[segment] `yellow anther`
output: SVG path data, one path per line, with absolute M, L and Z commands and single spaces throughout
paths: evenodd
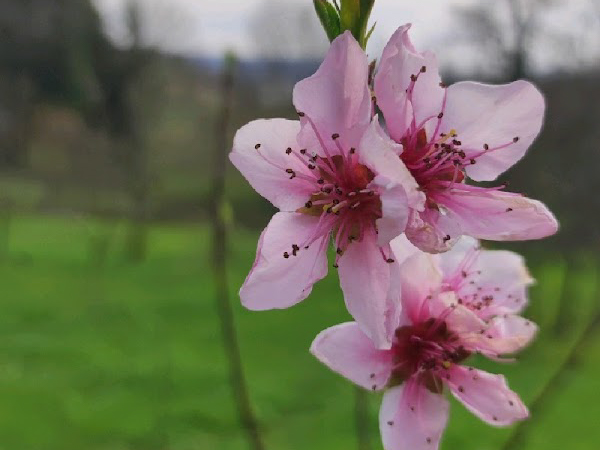
M 345 201 L 342 201 L 331 208 L 332 213 L 336 213 L 345 206 L 349 202 Z M 326 206 L 334 205 L 333 204 L 333 203 L 330 204 Z
M 442 137 L 436 142 L 440 143 L 445 143 L 449 138 L 453 138 L 457 136 L 457 133 L 455 129 L 451 129 L 448 133 L 449 134 L 443 134 L 442 132 Z

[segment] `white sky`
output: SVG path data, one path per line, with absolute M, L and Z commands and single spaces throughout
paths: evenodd
M 186 29 L 186 37 L 182 36 L 174 42 L 162 43 L 167 49 L 192 54 L 222 55 L 225 50 L 231 49 L 243 56 L 252 57 L 260 54 L 260 49 L 254 48 L 254 43 L 248 37 L 248 23 L 264 0 L 137 0 L 148 12 L 150 16 L 160 16 L 167 11 L 178 11 L 177 18 L 170 19 L 175 29 L 179 20 L 186 22 L 178 25 Z M 384 41 L 400 25 L 407 22 L 414 23 L 413 38 L 417 43 L 421 41 L 425 42 L 439 34 L 440 29 L 448 24 L 451 8 L 456 5 L 469 4 L 476 0 L 377 0 L 372 15 L 372 21 L 377 21 L 377 27 L 373 37 L 373 42 Z M 102 15 L 107 33 L 118 42 L 123 42 L 127 33 L 123 18 L 124 6 L 127 0 L 93 0 Z M 283 3 L 296 4 L 306 3 L 312 9 L 312 0 L 279 0 Z
M 136 0 L 141 6 L 144 17 L 146 41 L 168 51 L 194 56 L 202 55 L 221 56 L 227 50 L 232 50 L 242 57 L 260 56 L 260 50 L 250 36 L 249 23 L 265 0 Z M 470 54 L 463 54 L 457 45 L 453 45 L 453 54 L 448 51 L 448 42 L 457 42 L 460 24 L 452 12 L 456 7 L 475 3 L 479 0 L 376 0 L 371 20 L 378 23 L 370 42 L 370 53 L 377 54 L 397 27 L 407 22 L 413 22 L 411 37 L 418 48 L 436 51 L 442 62 L 449 63 L 458 56 L 466 58 L 461 66 L 469 66 Z M 588 20 L 593 24 L 600 21 L 600 7 L 598 17 L 586 19 L 582 12 L 583 5 L 600 0 L 557 0 L 556 6 L 545 14 L 549 28 L 555 37 L 572 33 L 582 26 L 582 20 Z M 106 32 L 118 43 L 127 43 L 127 29 L 124 22 L 124 6 L 128 0 L 93 0 L 102 16 Z M 546 44 L 545 48 L 536 49 L 536 65 L 543 68 L 558 64 L 552 44 Z M 293 5 L 304 4 L 312 8 L 312 0 L 270 0 Z M 583 36 L 582 48 L 590 45 Z M 324 46 L 327 39 L 323 36 Z

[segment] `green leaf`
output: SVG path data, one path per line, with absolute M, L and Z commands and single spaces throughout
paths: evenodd
M 377 23 L 376 21 L 372 26 L 368 32 L 365 37 L 364 44 L 364 46 L 365 48 L 374 30 Z
M 329 40 L 332 41 L 341 34 L 340 22 L 340 18 L 335 7 L 326 0 L 313 0 L 315 9 L 323 27 L 324 28 Z

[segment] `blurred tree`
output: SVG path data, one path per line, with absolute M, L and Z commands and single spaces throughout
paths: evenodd
M 580 70 L 586 66 L 597 67 L 600 54 L 600 8 L 598 0 L 584 0 L 567 4 L 558 0 L 499 0 L 494 2 L 480 1 L 467 6 L 457 7 L 456 11 L 463 25 L 461 28 L 474 49 L 479 50 L 477 58 L 485 63 L 488 74 L 501 72 L 504 80 L 512 80 L 523 78 L 531 72 L 532 66 L 537 65 L 571 72 Z M 569 15 L 569 21 L 580 23 L 580 27 L 557 26 L 556 20 L 565 15 Z
M 0 164 L 15 166 L 25 166 L 33 103 L 42 99 L 69 105 L 90 113 L 99 102 L 100 92 L 93 65 L 94 55 L 111 48 L 102 35 L 97 13 L 87 0 L 3 0 L 0 4 L 0 90 L 2 94 L 3 124 L 5 129 L 2 153 Z
M 503 71 L 505 80 L 514 80 L 525 77 L 528 67 L 528 61 L 534 48 L 533 42 L 542 26 L 540 19 L 540 11 L 556 2 L 556 0 L 500 0 L 492 2 L 481 1 L 468 6 L 459 7 L 457 11 L 461 20 L 464 24 L 463 28 L 474 46 L 480 48 L 482 55 L 494 55 L 486 60 L 486 64 L 498 65 L 492 69 Z
M 133 8 L 138 16 L 135 35 L 129 23 L 127 40 L 131 46 L 137 39 L 139 45 L 145 48 L 177 53 L 187 50 L 195 50 L 199 43 L 198 38 L 199 32 L 194 4 L 186 0 L 127 0 L 128 15 Z
M 150 211 L 151 176 L 147 138 L 151 121 L 158 115 L 161 105 L 157 102 L 160 98 L 159 90 L 164 88 L 157 79 L 156 67 L 163 58 L 159 52 L 185 42 L 186 36 L 195 33 L 195 24 L 187 8 L 189 4 L 176 1 L 172 2 L 127 0 L 125 19 L 127 31 L 127 46 L 116 55 L 112 55 L 112 61 L 100 61 L 99 68 L 103 71 L 100 76 L 101 85 L 105 92 L 108 126 L 116 145 L 115 159 L 123 168 L 126 175 L 126 187 L 130 200 L 129 217 L 130 225 L 125 244 L 125 257 L 132 262 L 139 262 L 145 258 L 147 245 L 147 230 Z
M 600 115 L 597 105 L 600 92 L 597 86 L 600 50 L 600 2 L 593 0 L 567 3 L 554 0 L 500 0 L 496 2 L 479 2 L 458 10 L 465 32 L 471 37 L 471 44 L 478 52 L 478 58 L 492 69 L 487 73 L 502 73 L 502 79 L 508 81 L 532 75 L 532 69 L 536 67 L 554 68 L 554 72 L 545 74 L 536 81 L 546 98 L 547 109 L 542 132 L 525 158 L 505 175 L 513 187 L 535 198 L 542 198 L 557 215 L 561 224 L 561 232 L 542 245 L 558 245 L 572 249 L 600 245 L 600 234 L 594 225 L 596 220 L 582 220 L 581 211 L 588 211 L 593 215 L 600 211 L 600 202 L 594 194 L 600 182 L 594 170 L 600 162 L 596 149 L 599 133 L 596 124 Z M 577 20 L 578 27 L 567 27 L 563 24 Z M 567 15 L 564 22 L 555 22 Z
M 128 175 L 128 187 L 131 199 L 130 212 L 130 227 L 126 242 L 125 254 L 127 259 L 132 262 L 139 262 L 145 259 L 147 248 L 147 233 L 149 190 L 149 179 L 147 146 L 145 142 L 145 134 L 140 123 L 140 115 L 136 108 L 133 89 L 140 82 L 139 78 L 143 70 L 150 62 L 155 53 L 144 49 L 142 41 L 142 26 L 141 9 L 137 1 L 130 0 L 127 5 L 127 21 L 132 39 L 132 44 L 126 52 L 127 63 L 122 73 L 122 82 L 117 89 L 116 107 L 118 116 L 123 119 L 117 138 L 123 138 L 123 159 Z
M 327 47 L 328 42 L 322 30 L 318 19 L 314 12 L 312 5 L 308 1 L 304 4 L 283 2 L 276 0 L 264 0 L 254 15 L 250 23 L 250 34 L 256 50 L 263 56 L 270 59 L 293 59 L 312 58 L 322 55 Z
M 291 90 L 290 79 L 296 76 L 292 61 L 306 63 L 310 63 L 310 72 L 314 70 L 312 62 L 322 57 L 328 47 L 328 40 L 314 11 L 311 3 L 282 2 L 277 0 L 263 0 L 262 4 L 257 8 L 249 23 L 249 42 L 253 43 L 253 48 L 261 58 L 260 65 L 264 69 L 255 87 L 262 105 L 269 106 L 281 103 L 281 98 L 288 98 Z

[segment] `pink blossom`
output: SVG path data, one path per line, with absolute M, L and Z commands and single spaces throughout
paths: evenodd
M 259 310 L 288 307 L 308 297 L 314 283 L 327 274 L 326 248 L 332 237 L 336 253 L 334 266 L 339 268 L 340 281 L 348 310 L 378 347 L 389 347 L 398 313 L 399 288 L 392 281 L 392 259 L 389 241 L 405 231 L 410 209 L 423 210 L 425 197 L 397 154 L 401 148 L 384 133 L 372 111 L 371 94 L 369 90 L 367 57 L 350 33 L 346 32 L 334 41 L 324 61 L 316 73 L 296 85 L 293 96 L 300 120 L 270 119 L 251 122 L 237 131 L 230 160 L 257 191 L 279 209 L 261 235 L 254 264 L 240 291 L 241 302 L 250 309 Z
M 373 391 L 385 390 L 379 418 L 383 443 L 386 450 L 436 450 L 448 419 L 449 405 L 443 394 L 446 389 L 479 418 L 494 426 L 504 426 L 528 417 L 528 410 L 516 394 L 509 389 L 503 376 L 491 374 L 462 364 L 472 354 L 479 353 L 495 359 L 520 350 L 533 338 L 536 328 L 534 324 L 516 315 L 524 303 L 526 287 L 532 282 L 519 256 L 508 252 L 479 251 L 474 240 L 457 243 L 458 247 L 440 257 L 426 254 L 412 247 L 403 236 L 391 242 L 395 253 L 405 255 L 404 261 L 397 264 L 403 309 L 396 328 L 391 349 L 378 349 L 354 322 L 346 323 L 324 330 L 314 340 L 310 351 L 324 364 L 360 386 Z
M 516 253 L 504 250 L 483 250 L 475 239 L 463 236 L 451 250 L 437 256 L 443 275 L 443 289 L 455 292 L 458 298 L 458 302 L 471 310 L 484 321 L 496 316 L 503 316 L 520 313 L 527 304 L 527 289 L 534 281 L 527 269 L 523 258 Z
M 464 234 L 483 239 L 500 241 L 537 239 L 556 233 L 558 226 L 557 221 L 542 203 L 514 193 L 505 192 L 502 186 L 487 188 L 465 184 L 467 178 L 477 181 L 492 181 L 521 159 L 541 129 L 544 111 L 544 98 L 530 82 L 521 81 L 495 86 L 471 82 L 460 82 L 445 88 L 441 81 L 435 56 L 429 52 L 420 53 L 415 49 L 408 36 L 410 25 L 405 25 L 397 30 L 384 49 L 374 83 L 377 105 L 382 112 L 390 136 L 403 147 L 398 154 L 427 197 L 426 209 L 420 210 L 412 209 L 406 233 L 407 237 L 422 250 L 433 253 L 446 251 Z

